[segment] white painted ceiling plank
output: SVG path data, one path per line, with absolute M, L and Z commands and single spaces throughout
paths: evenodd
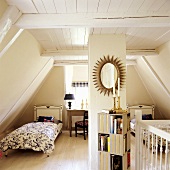
M 34 34 L 32 35 L 36 37 L 36 39 L 37 39 L 41 41 L 41 40 L 44 41 L 49 40 L 49 36 L 47 32 L 47 29 L 40 29 L 34 30 L 36 29 L 30 29 L 32 30 L 27 30 L 32 34 Z
M 77 0 L 77 12 L 80 13 L 86 13 L 87 11 L 87 0 Z
M 123 0 L 111 0 L 110 5 L 108 11 L 109 12 L 113 12 L 117 11 L 122 1 Z
M 160 0 L 162 1 L 158 0 L 155 0 L 154 2 L 149 9 L 151 11 L 158 11 L 161 7 L 162 6 L 165 4 L 166 0 Z
M 85 28 L 78 28 L 77 31 L 77 43 L 81 45 L 82 46 L 84 46 L 84 42 L 85 32 L 86 31 Z
M 72 49 L 72 42 L 70 30 L 69 28 L 65 28 L 67 29 L 62 29 L 63 34 L 65 41 L 66 45 L 66 49 Z
M 100 0 L 98 10 L 98 12 L 107 12 L 109 8 L 110 2 L 110 0 Z
M 49 43 L 49 41 L 40 41 L 42 45 L 43 48 L 45 49 L 49 48 L 47 49 L 55 49 L 55 47 L 53 43 Z
M 153 4 L 155 0 L 145 0 L 141 7 L 140 7 L 139 11 L 146 11 L 150 10 L 151 5 Z
M 161 38 L 166 39 L 167 42 L 167 38 L 170 39 L 170 27 L 169 29 L 163 32 L 161 32 L 163 33 L 159 35 L 155 40 L 156 41 L 162 40 L 163 39 Z
M 65 39 L 71 39 L 71 35 L 70 30 L 69 28 L 64 28 L 66 29 L 61 29 L 63 30 L 63 34 Z
M 66 49 L 66 45 L 65 40 L 64 38 L 62 29 L 55 29 L 55 33 L 57 37 L 59 45 L 60 45 L 61 49 Z
M 86 28 L 85 31 L 84 41 L 84 45 L 83 49 L 86 49 L 88 44 L 88 39 L 90 34 L 92 30 L 92 28 Z
M 67 13 L 76 13 L 77 11 L 76 6 L 77 8 L 76 0 L 65 0 L 66 4 L 66 9 Z
M 170 29 L 166 31 L 167 32 L 161 33 L 163 34 L 159 36 L 155 41 L 161 41 L 166 40 L 163 42 L 166 42 L 170 40 Z
M 54 2 L 56 9 L 57 13 L 62 14 L 62 13 L 66 13 L 66 7 L 65 0 L 54 0 Z
M 165 4 L 160 7 L 159 11 L 170 11 L 170 1 L 168 0 L 167 0 Z
M 122 1 L 118 9 L 118 11 L 124 12 L 128 10 L 133 0 L 127 0 L 129 1 L 122 0 Z
M 55 7 L 54 0 L 42 0 L 43 3 L 45 8 L 46 12 L 50 14 L 55 13 L 56 13 L 56 8 Z
M 140 7 L 141 7 L 145 0 L 133 0 L 130 6 L 127 11 L 138 11 Z
M 51 42 L 52 46 L 53 44 L 52 49 L 58 49 L 57 46 L 58 46 L 58 42 L 56 38 L 54 36 L 53 30 L 50 29 L 46 32 L 48 32 L 49 38 L 49 42 Z M 57 45 L 56 43 L 57 41 Z
M 12 5 L 17 6 L 18 9 L 22 11 L 22 13 L 38 13 L 38 12 L 33 3 L 32 0 L 25 0 L 27 1 L 19 0 L 15 1 L 17 0 L 6 0 L 9 5 Z
M 88 13 L 96 13 L 98 8 L 98 5 L 100 0 L 88 0 Z
M 38 13 L 43 13 L 41 14 L 46 13 L 47 13 L 44 6 L 43 2 L 40 0 L 32 0 L 35 5 L 35 6 L 38 11 Z

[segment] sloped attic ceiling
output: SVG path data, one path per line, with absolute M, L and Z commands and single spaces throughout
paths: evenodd
M 110 0 L 108 1 L 100 0 L 88 1 L 74 0 L 70 4 L 68 0 L 61 1 L 58 5 L 58 1 L 49 1 L 46 3 L 42 0 L 38 1 L 30 0 L 23 2 L 16 0 L 6 0 L 8 1 L 1 0 L 2 8 L 1 14 L 3 13 L 0 23 L 0 30 L 11 30 L 10 28 L 15 26 L 18 30 L 12 37 L 15 37 L 19 31 L 23 31 L 22 29 L 29 31 L 28 35 L 25 31 L 16 42 L 21 40 L 25 42 L 22 36 L 33 40 L 31 40 L 26 43 L 30 43 L 32 41 L 38 46 L 34 39 L 34 38 L 40 43 L 43 48 L 42 51 L 35 52 L 40 61 L 39 66 L 36 71 L 42 70 L 47 63 L 52 63 L 48 58 L 39 58 L 39 55 L 46 57 L 53 57 L 53 58 L 57 64 L 63 61 L 77 60 L 83 62 L 88 60 L 88 36 L 91 34 L 126 34 L 127 52 L 128 57 L 132 58 L 135 56 L 156 56 L 155 60 L 157 60 L 159 48 L 157 48 L 170 40 L 170 16 L 169 1 L 167 0 L 155 3 L 149 0 L 139 0 L 137 4 L 135 0 L 119 1 Z M 12 64 L 14 67 L 17 60 L 10 60 L 13 56 L 11 51 L 6 50 L 7 44 L 2 42 L 10 42 L 12 47 L 11 37 L 8 41 L 6 41 L 7 36 L 1 43 L 5 45 L 1 49 L 1 56 L 4 56 L 4 49 L 12 56 L 8 58 Z M 154 71 L 159 75 L 160 70 L 166 68 L 158 62 L 155 66 Z M 142 67 L 136 67 L 144 83 L 147 84 L 146 76 L 142 76 Z M 21 56 L 25 56 L 25 51 L 21 51 L 20 49 L 25 49 L 16 45 L 15 51 L 20 50 Z M 161 112 L 165 118 L 169 111 L 169 110 L 167 109 Z M 27 58 L 21 58 L 24 64 L 29 64 Z M 3 69 L 1 73 L 4 78 L 4 73 L 9 74 L 9 72 Z M 161 79 L 163 75 L 167 78 L 168 70 L 165 74 L 162 74 L 158 77 Z M 165 87 L 168 88 L 168 82 L 162 81 Z M 6 57 L 0 59 L 3 66 Z M 147 58 L 151 66 L 155 59 L 151 61 Z M 159 105 L 160 111 L 165 105 Z M 11 104 L 11 108 L 16 101 L 17 100 L 12 99 L 14 103 Z M 38 74 L 34 73 L 34 78 L 32 77 L 33 80 Z M 156 105 L 161 102 L 155 100 Z M 164 61 L 169 61 L 167 57 Z M 168 107 L 168 103 L 165 103 L 166 107 Z M 150 93 L 153 97 L 154 92 Z M 167 49 L 168 56 L 170 52 Z M 28 85 L 32 81 L 30 80 L 27 85 Z M 143 63 L 139 59 L 139 63 Z M 5 104 L 2 108 L 6 108 Z M 163 57 L 166 54 L 162 53 Z M 147 92 L 150 92 L 149 87 Z M 168 49 L 169 45 L 165 48 Z M 158 72 L 155 71 L 159 68 Z M 9 19 L 11 22 L 7 22 Z M 27 52 L 29 53 L 32 49 Z M 49 71 L 51 66 L 51 64 L 50 64 Z M 32 37 L 29 33 L 33 35 Z

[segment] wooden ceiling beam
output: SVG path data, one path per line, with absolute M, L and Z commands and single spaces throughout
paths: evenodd
M 54 51 L 45 51 L 40 55 L 43 57 L 51 57 L 64 56 L 62 57 L 67 56 L 88 56 L 88 50 L 58 50 Z M 153 56 L 158 55 L 158 52 L 157 51 L 153 49 L 153 50 L 144 49 L 140 50 L 141 49 L 137 50 L 132 50 L 128 49 L 130 50 L 127 49 L 126 51 L 126 55 L 129 56 Z
M 23 14 L 20 18 L 15 24 L 17 26 L 24 29 L 46 28 L 60 28 L 81 27 L 170 27 L 170 13 L 163 13 L 158 15 L 155 13 L 142 14 L 136 13 L 132 15 L 128 14 L 123 14 L 125 15 L 119 14 L 102 14 L 104 13 L 99 14 L 93 13 L 95 14 L 89 14 L 91 13 L 85 14 L 80 14 L 74 13 L 76 14 Z

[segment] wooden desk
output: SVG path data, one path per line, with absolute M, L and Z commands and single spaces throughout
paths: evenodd
M 68 128 L 70 132 L 70 137 L 72 137 L 72 116 L 84 116 L 84 111 L 86 110 L 73 110 L 69 109 L 67 110 L 68 124 Z M 82 119 L 83 121 L 83 118 Z

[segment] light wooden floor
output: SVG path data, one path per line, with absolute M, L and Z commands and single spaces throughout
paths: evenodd
M 56 138 L 55 145 L 55 151 L 49 156 L 51 157 L 46 157 L 46 155 L 41 152 L 37 152 L 30 150 L 10 150 L 8 153 L 8 157 L 3 156 L 0 160 L 0 170 L 88 170 L 88 140 L 84 140 L 82 136 L 74 137 L 69 137 L 69 133 L 67 131 L 63 131 L 57 139 Z
M 77 138 L 73 136 L 74 137 L 69 137 L 69 132 L 65 131 L 63 131 L 63 133 L 56 139 L 55 144 L 55 150 L 47 159 L 46 155 L 41 152 L 37 152 L 30 150 L 10 150 L 7 159 L 4 155 L 0 161 L 0 170 L 88 170 L 88 140 L 84 140 L 83 138 L 84 137 L 79 135 Z M 131 134 L 131 170 L 135 170 L 134 165 L 135 139 Z

